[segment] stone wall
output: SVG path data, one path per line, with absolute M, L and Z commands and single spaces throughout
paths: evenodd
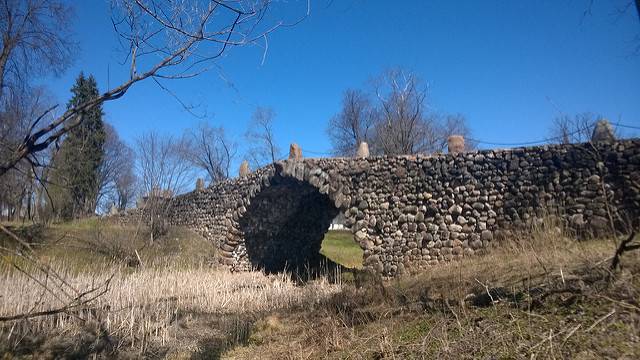
M 420 268 L 482 252 L 504 230 L 531 226 L 552 214 L 558 215 L 581 236 L 611 232 L 611 226 L 622 227 L 638 218 L 640 206 L 640 140 L 629 140 L 612 143 L 559 145 L 424 156 L 310 159 L 282 161 L 242 177 L 218 183 L 208 188 L 176 197 L 172 200 L 169 217 L 172 224 L 192 227 L 219 246 L 220 262 L 238 270 L 261 268 L 272 271 L 316 261 L 323 235 L 335 215 L 342 212 L 357 241 L 364 250 L 364 265 L 389 277 L 411 268 Z

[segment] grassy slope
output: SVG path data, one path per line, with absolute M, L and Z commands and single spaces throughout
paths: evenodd
M 322 254 L 335 262 L 349 268 L 361 268 L 363 259 L 363 251 L 353 238 L 353 234 L 349 231 L 328 231 L 325 236 L 322 243 L 321 254 Z
M 137 260 L 136 250 L 144 266 L 181 267 L 195 267 L 211 262 L 216 251 L 212 244 L 190 230 L 182 228 L 173 228 L 165 235 L 151 244 L 147 228 L 132 226 L 124 227 L 106 223 L 97 218 L 93 218 L 61 224 L 55 224 L 45 228 L 40 226 L 26 226 L 15 224 L 11 227 L 16 233 L 31 243 L 38 257 L 45 262 L 50 261 L 75 271 L 84 272 L 111 266 L 131 263 Z M 12 243 L 5 234 L 0 234 L 0 245 Z
M 46 259 L 55 259 L 81 271 L 89 270 L 100 265 L 110 265 L 121 261 L 126 257 L 134 256 L 137 249 L 144 264 L 164 264 L 168 261 L 177 266 L 195 266 L 211 261 L 215 252 L 214 246 L 198 235 L 189 230 L 181 228 L 173 228 L 164 236 L 154 243 L 149 243 L 149 235 L 146 228 L 132 226 L 124 227 L 111 224 L 106 224 L 95 218 L 67 223 L 55 224 L 45 228 L 34 226 L 24 226 L 18 223 L 6 224 L 35 245 L 38 255 Z M 355 241 L 350 231 L 328 231 L 322 243 L 321 254 L 346 267 L 353 268 L 362 268 L 363 251 Z M 0 245 L 8 239 L 0 232 Z

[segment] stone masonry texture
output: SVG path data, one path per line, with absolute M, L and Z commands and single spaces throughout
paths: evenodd
M 191 227 L 218 247 L 218 261 L 234 270 L 263 269 L 267 271 L 280 271 L 291 267 L 317 263 L 321 241 L 333 217 L 342 212 L 357 242 L 364 251 L 364 266 L 388 277 L 481 253 L 500 237 L 513 230 L 535 226 L 553 214 L 575 230 L 577 236 L 594 236 L 611 233 L 612 226 L 620 230 L 636 225 L 640 212 L 640 139 L 614 142 L 542 146 L 504 150 L 487 150 L 454 154 L 354 158 L 294 159 L 281 161 L 241 177 L 217 183 L 205 189 L 174 197 L 167 206 L 170 224 Z M 121 216 L 123 221 L 139 219 L 141 215 L 140 210 Z

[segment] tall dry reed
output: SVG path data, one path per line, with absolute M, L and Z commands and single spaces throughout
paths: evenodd
M 134 271 L 123 267 L 106 268 L 90 273 L 77 273 L 59 265 L 52 268 L 65 279 L 69 286 L 82 291 L 99 288 L 108 282 L 108 290 L 85 307 L 80 307 L 50 316 L 41 316 L 25 320 L 0 323 L 0 338 L 16 346 L 27 333 L 58 333 L 67 331 L 72 332 L 88 322 L 94 323 L 110 337 L 119 339 L 120 343 L 130 347 L 145 347 L 148 343 L 164 344 L 178 337 L 174 324 L 181 318 L 206 314 L 225 316 L 236 314 L 244 315 L 318 303 L 341 290 L 341 285 L 330 283 L 323 279 L 313 281 L 303 286 L 298 285 L 286 275 L 268 275 L 258 272 L 233 273 L 204 267 L 187 269 L 165 268 L 145 268 Z M 40 312 L 59 308 L 65 305 L 66 299 L 60 287 L 52 287 L 47 291 L 35 282 L 51 284 L 51 279 L 43 272 L 31 271 L 32 280 L 20 272 L 6 268 L 0 271 L 0 317 Z

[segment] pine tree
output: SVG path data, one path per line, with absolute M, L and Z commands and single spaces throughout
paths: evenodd
M 55 187 L 54 206 L 57 217 L 66 220 L 88 216 L 95 212 L 100 184 L 98 174 L 99 169 L 104 157 L 104 146 L 106 135 L 104 124 L 102 118 L 103 114 L 102 107 L 98 106 L 84 113 L 84 118 L 81 124 L 70 131 L 62 143 L 59 150 L 54 159 L 54 167 L 52 177 Z M 67 109 L 81 104 L 86 101 L 99 96 L 96 79 L 92 76 L 85 77 L 81 72 L 71 90 L 73 96 L 67 105 Z

